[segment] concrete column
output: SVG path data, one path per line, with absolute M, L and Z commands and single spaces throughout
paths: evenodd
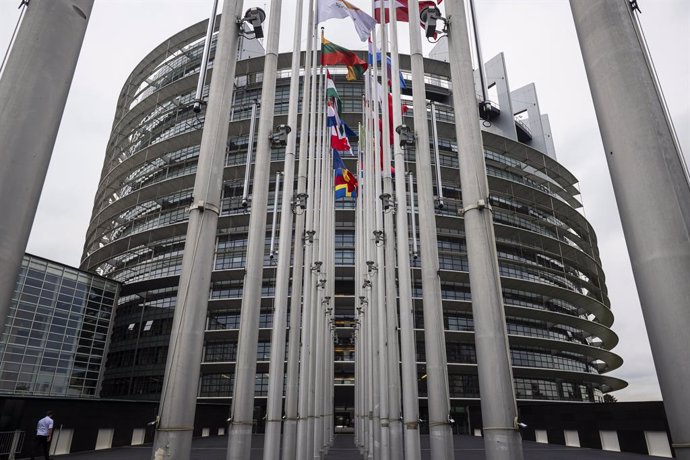
M 93 5 L 93 0 L 34 0 L 28 5 L 0 80 L 0 132 L 2 159 L 0 171 L 0 207 L 3 213 L 0 225 L 0 337 L 3 333 L 11 301 L 55 143 L 60 123 Z
M 687 307 L 690 296 L 690 186 L 680 150 L 675 141 L 656 81 L 651 71 L 651 64 L 640 42 L 639 30 L 627 0 L 572 0 L 570 2 L 611 177 L 661 389 L 677 458 L 690 460 L 690 420 L 687 411 L 690 406 L 690 393 L 686 390 L 690 377 L 690 362 L 687 357 L 690 346 L 690 312 Z

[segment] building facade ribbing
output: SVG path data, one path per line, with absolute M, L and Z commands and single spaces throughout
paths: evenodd
M 625 382 L 605 374 L 623 363 L 611 350 L 617 342 L 594 230 L 579 211 L 577 179 L 556 160 L 547 117 L 540 113 L 533 84 L 510 92 L 501 54 L 487 63 L 492 108 L 491 121 L 484 121 L 484 143 L 517 399 L 600 401 L 604 393 L 624 387 Z M 174 35 L 149 54 L 133 71 L 121 92 L 83 254 L 82 267 L 123 283 L 103 386 L 103 396 L 152 399 L 160 397 L 188 215 L 205 111 L 193 113 L 192 106 L 203 45 L 205 21 Z M 252 102 L 260 99 L 263 59 L 260 55 L 239 61 L 224 172 L 224 181 L 198 399 L 228 401 L 232 393 L 250 207 L 242 206 L 243 182 Z M 467 262 L 464 239 L 458 159 L 450 100 L 448 63 L 429 58 L 425 62 L 427 99 L 436 103 L 443 199 L 436 213 L 450 391 L 454 412 L 462 412 L 463 401 L 479 398 Z M 340 200 L 336 202 L 335 271 L 336 318 L 335 377 L 337 410 L 346 418 L 353 406 L 354 360 L 354 201 Z M 267 228 L 256 385 L 257 407 L 266 396 L 276 261 L 269 257 L 270 224 Z M 344 119 L 353 127 L 362 119 L 363 81 L 348 82 L 337 68 L 331 70 L 343 102 Z M 423 323 L 419 261 L 411 257 L 421 404 L 425 407 Z M 287 121 L 291 55 L 280 54 L 275 106 L 276 125 Z M 272 177 L 283 168 L 284 148 L 273 148 L 271 158 Z M 407 169 L 414 172 L 414 149 L 406 150 Z M 401 56 L 402 75 L 409 79 L 409 57 Z M 412 125 L 412 110 L 405 115 L 405 124 Z M 355 158 L 344 158 L 353 171 Z M 272 213 L 272 192 L 267 213 Z
M 0 395 L 13 395 L 85 397 L 99 397 L 112 322 L 120 284 L 108 279 L 32 255 L 26 254 L 23 259 L 10 307 L 10 311 L 4 333 L 0 338 Z

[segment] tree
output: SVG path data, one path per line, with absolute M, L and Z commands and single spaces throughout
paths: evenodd
M 610 394 L 605 394 L 603 397 L 603 402 L 608 403 L 614 403 L 618 402 L 617 398 Z

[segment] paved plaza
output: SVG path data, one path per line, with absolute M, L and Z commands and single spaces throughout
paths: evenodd
M 605 452 L 597 450 L 567 447 L 558 445 L 541 444 L 524 441 L 525 460 L 638 460 L 656 458 L 637 454 Z M 60 460 L 149 460 L 151 453 L 151 445 L 115 448 L 101 451 L 77 453 L 55 457 Z M 208 438 L 198 438 L 194 440 L 190 460 L 225 460 L 227 437 L 210 437 Z M 455 458 L 465 460 L 484 460 L 484 451 L 482 438 L 467 436 L 455 436 Z M 363 459 L 354 444 L 352 434 L 337 434 L 334 444 L 326 458 L 328 460 L 358 460 Z M 253 441 L 251 460 L 260 460 L 262 456 L 263 435 L 255 435 Z M 430 459 L 429 442 L 429 436 L 422 436 L 422 459 Z

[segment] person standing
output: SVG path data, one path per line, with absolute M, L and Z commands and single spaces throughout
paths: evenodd
M 33 451 L 32 450 L 31 460 L 35 460 L 35 456 L 37 449 L 41 450 L 44 456 L 45 460 L 50 460 L 49 455 L 49 448 L 52 437 L 54 421 L 53 420 L 53 411 L 47 411 L 46 416 L 38 421 L 37 426 Z

